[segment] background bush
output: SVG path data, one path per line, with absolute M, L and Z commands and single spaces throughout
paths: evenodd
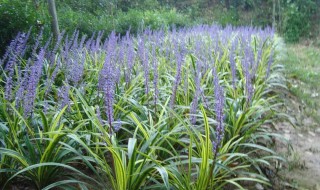
M 106 35 L 113 30 L 123 35 L 130 27 L 130 31 L 135 34 L 143 28 L 149 27 L 153 29 L 157 29 L 163 27 L 167 28 L 172 25 L 180 27 L 197 24 L 207 24 L 218 23 L 222 25 L 232 24 L 237 26 L 242 25 L 248 25 L 264 27 L 272 25 L 273 2 L 276 2 L 276 7 L 275 16 L 277 31 L 284 36 L 287 42 L 296 42 L 302 37 L 315 37 L 319 32 L 317 11 L 320 1 L 316 0 L 245 0 L 241 1 L 233 0 L 200 0 L 194 1 L 188 0 L 184 1 L 162 0 L 123 0 L 119 1 L 113 0 L 103 0 L 91 1 L 81 0 L 77 1 L 67 0 L 56 0 L 59 24 L 61 31 L 65 30 L 70 36 L 76 28 L 81 34 L 85 34 L 91 36 L 94 31 L 104 30 Z M 19 31 L 25 32 L 32 26 L 32 35 L 39 32 L 40 28 L 44 27 L 44 38 L 48 39 L 50 35 L 50 24 L 46 1 L 32 0 L 2 0 L 0 3 L 0 56 L 4 53 L 6 47 Z
M 311 22 L 311 17 L 314 12 L 316 9 L 316 3 L 311 0 L 298 0 L 294 1 L 289 1 L 284 13 L 283 34 L 285 38 L 286 41 L 291 42 L 297 42 L 301 36 L 308 36 L 310 31 L 312 20 Z
M 31 26 L 36 24 L 37 18 L 36 10 L 32 3 L 28 1 L 27 3 L 19 0 L 14 0 L 10 1 L 8 0 L 4 0 L 0 5 L 0 47 L 4 47 L 9 44 L 10 40 L 12 40 L 19 31 L 27 31 L 30 27 Z M 5 48 L 0 48 L 0 54 L 1 56 L 4 52 Z

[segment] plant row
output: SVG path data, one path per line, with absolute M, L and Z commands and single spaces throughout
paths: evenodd
M 148 29 L 133 38 L 128 32 L 124 37 L 111 32 L 106 40 L 102 41 L 103 32 L 99 32 L 90 37 L 80 36 L 76 30 L 72 36 L 62 34 L 55 40 L 42 41 L 41 32 L 33 44 L 29 44 L 29 33 L 19 33 L 7 48 L 7 52 L 0 61 L 0 161 L 0 186 L 6 189 L 17 182 L 39 189 L 63 188 L 76 189 L 210 189 L 243 188 L 244 180 L 269 185 L 269 181 L 261 168 L 279 157 L 261 141 L 271 139 L 272 134 L 268 133 L 262 125 L 270 121 L 277 109 L 277 96 L 274 90 L 282 86 L 274 48 L 274 34 L 271 28 L 262 29 L 249 27 L 228 27 L 202 25 L 197 27 L 155 31 Z

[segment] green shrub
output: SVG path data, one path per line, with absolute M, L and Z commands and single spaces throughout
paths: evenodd
M 97 16 L 88 12 L 74 10 L 70 7 L 61 7 L 59 11 L 60 20 L 59 20 L 61 29 L 66 31 L 68 33 L 72 33 L 76 29 L 80 31 L 80 33 L 84 34 L 91 35 L 93 31 L 98 31 L 103 30 L 109 33 L 113 30 L 123 35 L 130 28 L 131 33 L 135 34 L 147 27 L 149 27 L 152 29 L 158 29 L 162 27 L 166 27 L 174 25 L 178 27 L 182 27 L 188 25 L 189 21 L 188 17 L 178 12 L 174 9 L 146 10 L 146 11 L 135 9 L 131 9 L 126 12 L 119 11 L 113 15 L 106 15 L 103 11 L 97 12 Z
M 58 11 L 59 19 L 59 23 L 61 30 L 65 30 L 68 33 L 72 33 L 75 29 L 79 30 L 80 33 L 84 34 L 91 35 L 93 31 L 105 30 L 107 32 L 111 32 L 113 28 L 111 22 L 112 24 L 112 21 L 108 15 L 106 17 L 104 13 L 99 14 L 102 16 L 97 16 L 89 12 L 82 11 L 80 10 L 78 11 L 74 10 L 70 7 L 66 6 L 67 7 L 61 7 Z
M 5 0 L 0 3 L 0 38 L 0 47 L 4 47 L 9 43 L 11 39 L 13 39 L 18 32 L 23 31 L 27 31 L 30 27 L 31 25 L 35 25 L 37 19 L 35 7 L 30 3 L 23 2 L 19 0 L 15 0 L 9 1 L 10 0 Z M 1 48 L 0 51 L 0 55 L 2 55 L 3 54 L 5 49 Z
M 188 25 L 190 22 L 187 16 L 177 12 L 175 9 L 167 10 L 169 9 L 151 10 L 143 11 L 135 9 L 131 9 L 127 12 L 120 12 L 115 16 L 116 24 L 115 28 L 116 32 L 123 34 L 130 28 L 131 33 L 136 33 L 140 31 L 144 28 L 149 27 L 152 29 L 158 29 L 162 27 L 168 27 L 174 25 L 178 27 L 182 27 Z
M 298 0 L 290 3 L 286 9 L 284 16 L 283 33 L 284 37 L 287 42 L 297 42 L 302 35 L 307 35 L 308 30 L 309 31 L 311 24 L 311 16 L 315 9 L 315 5 L 313 1 L 311 0 Z

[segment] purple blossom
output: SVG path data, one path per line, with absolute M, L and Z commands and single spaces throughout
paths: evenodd
M 120 119 L 118 119 L 116 124 L 114 126 L 114 132 L 118 132 L 121 128 L 122 127 L 122 123 Z
M 215 109 L 217 125 L 216 127 L 215 136 L 216 138 L 214 142 L 213 140 L 213 152 L 215 156 L 215 158 L 218 153 L 218 150 L 224 136 L 224 115 L 223 111 L 224 105 L 224 94 L 223 89 L 220 85 L 218 76 L 215 70 L 215 68 L 213 68 L 214 84 L 215 104 Z
M 71 54 L 70 54 L 67 59 L 68 59 L 67 64 L 67 77 L 68 81 L 72 82 L 74 86 L 78 85 L 79 82 L 82 78 L 84 70 L 84 66 L 85 60 L 86 58 L 84 53 L 79 52 L 75 52 Z
M 65 86 L 62 86 L 59 90 L 58 95 L 60 102 L 60 109 L 65 108 L 63 107 L 68 106 L 68 110 L 70 106 L 70 100 L 69 95 L 70 87 L 68 83 L 66 81 L 64 85 Z
M 20 58 L 24 57 L 25 54 L 27 49 L 27 42 L 29 38 L 31 32 L 31 28 L 30 28 L 27 34 L 23 33 L 22 32 L 20 36 L 19 36 L 17 45 L 15 51 L 15 53 L 17 57 L 22 57 Z
M 113 110 L 114 98 L 116 81 L 116 77 L 117 77 L 115 72 L 116 68 L 115 56 L 116 56 L 115 52 L 115 48 L 117 43 L 117 38 L 114 32 L 109 37 L 108 45 L 107 50 L 107 57 L 106 55 L 104 66 L 100 73 L 99 82 L 99 88 L 104 92 L 106 108 L 108 123 L 111 131 L 112 127 L 112 124 L 114 120 L 113 115 Z
M 113 68 L 109 67 L 107 70 L 106 82 L 104 87 L 105 97 L 106 98 L 105 101 L 107 112 L 107 116 L 110 128 L 112 125 L 113 120 L 114 122 L 113 115 L 113 110 L 114 96 L 115 90 L 114 92 L 115 84 L 113 73 L 111 69 Z
M 269 77 L 270 73 L 271 66 L 274 61 L 274 50 L 272 50 L 269 56 L 269 57 L 266 73 L 266 77 L 265 78 L 267 79 Z
M 175 103 L 176 95 L 181 78 L 181 72 L 182 66 L 184 59 L 184 53 L 185 53 L 182 49 L 180 52 L 179 45 L 180 44 L 175 44 L 175 51 L 176 65 L 176 69 L 175 82 L 172 89 L 172 93 L 170 101 L 170 108 L 174 108 L 173 107 Z M 183 47 L 184 43 L 181 47 Z
M 135 57 L 136 56 L 135 53 L 134 46 L 131 38 L 130 40 L 128 35 L 127 40 L 127 47 L 126 51 L 127 50 L 126 54 L 127 58 L 127 65 L 128 71 L 126 72 L 125 79 L 127 84 L 129 84 L 130 80 L 131 80 L 132 70 L 134 65 Z
M 92 44 L 92 48 L 95 52 L 96 51 L 100 48 L 101 40 L 104 34 L 104 32 L 103 31 L 99 31 L 97 36 L 95 44 Z
M 232 83 L 234 90 L 236 87 L 235 83 L 236 79 L 236 64 L 235 60 L 236 54 L 235 52 L 237 47 L 237 43 L 238 43 L 237 39 L 234 39 L 232 43 L 232 44 L 229 56 L 230 62 L 231 71 L 232 75 Z
M 11 101 L 12 99 L 12 94 L 13 82 L 13 78 L 12 76 L 8 76 L 6 81 L 5 88 L 5 98 L 7 101 Z
M 50 54 L 50 64 L 51 66 L 54 65 L 56 57 L 56 54 L 60 46 L 64 36 L 65 31 L 62 32 L 58 35 L 57 40 L 55 44 L 55 46 Z
M 79 50 L 82 50 L 84 45 L 84 43 L 86 39 L 87 36 L 85 35 L 83 35 L 80 42 L 79 46 Z
M 28 59 L 28 61 L 25 69 L 23 73 L 24 75 L 20 77 L 23 79 L 21 79 L 18 91 L 17 90 L 15 98 L 16 102 L 16 107 L 19 107 L 19 104 L 22 99 L 23 101 L 23 99 L 25 95 L 25 91 L 27 87 L 28 83 L 29 75 L 29 65 L 31 65 L 31 59 Z
M 257 51 L 258 51 L 257 54 L 255 64 L 253 68 L 252 69 L 252 73 L 254 73 L 254 75 L 257 71 L 257 70 L 259 67 L 261 60 L 263 49 L 263 43 L 261 43 Z
M 254 76 L 252 75 L 255 73 L 251 73 L 250 70 L 251 69 L 254 62 L 254 54 L 253 54 L 251 46 L 248 40 L 244 40 L 245 42 L 241 45 L 243 45 L 245 49 L 244 56 L 242 60 L 242 67 L 245 78 L 247 102 L 249 106 L 250 102 L 251 103 L 254 92 L 254 90 L 252 82 Z
M 128 71 L 126 67 L 127 66 L 126 59 L 126 54 L 127 48 L 126 43 L 125 41 L 121 41 L 119 46 L 118 53 L 118 58 L 117 62 L 118 68 L 118 75 L 120 75 L 116 78 L 118 78 L 117 81 L 118 82 L 120 81 L 121 69 L 123 70 L 123 76 L 126 76 Z
M 63 39 L 65 32 L 64 30 L 63 32 L 61 32 L 57 38 L 57 40 L 55 44 L 55 46 L 52 51 L 53 57 L 55 55 L 58 50 L 59 47 Z
M 140 60 L 141 60 L 144 71 L 145 85 L 145 94 L 148 95 L 149 93 L 149 61 L 149 57 L 147 48 L 145 46 L 145 40 L 143 36 L 142 38 L 140 38 L 138 45 L 138 52 Z
M 37 57 L 37 61 L 30 67 L 30 73 L 28 81 L 28 83 L 26 91 L 27 91 L 24 101 L 24 112 L 25 116 L 30 116 L 33 110 L 34 102 L 36 98 L 36 92 L 38 83 L 40 79 L 42 67 L 44 60 L 44 56 L 45 52 L 44 49 L 41 49 Z
M 191 103 L 190 112 L 190 121 L 193 126 L 196 122 L 196 117 L 195 115 L 197 111 L 199 98 L 201 94 L 201 88 L 200 79 L 201 77 L 200 64 L 197 63 L 196 66 L 196 71 L 195 69 L 194 73 L 195 89 L 196 87 L 194 97 Z
M 96 114 L 99 121 L 101 125 L 104 125 L 104 122 L 101 116 L 101 112 L 99 106 L 96 106 Z
M 36 39 L 35 45 L 33 46 L 32 53 L 34 59 L 37 54 L 37 52 L 40 42 L 41 44 L 43 33 L 43 28 L 42 28 L 39 34 Z
M 51 34 L 45 45 L 43 48 L 46 52 L 47 50 L 46 54 L 47 58 L 49 58 L 51 54 L 49 53 L 51 52 L 47 51 L 50 44 L 52 40 L 52 36 Z
M 85 46 L 86 49 L 89 50 L 91 49 L 92 44 L 95 44 L 94 40 L 95 34 L 95 32 L 94 32 L 89 40 L 86 41 Z
M 5 69 L 8 67 L 10 68 L 12 63 L 16 64 L 18 59 L 24 56 L 25 53 L 27 48 L 27 45 L 26 45 L 31 31 L 29 30 L 30 31 L 26 34 L 24 33 L 18 33 L 14 40 L 12 40 L 5 53 L 2 59 L 1 60 L 0 65 L 4 65 L 3 66 Z M 7 69 L 7 70 L 11 70 L 9 69 Z M 9 63 L 9 67 L 8 65 Z
M 78 48 L 78 44 L 79 32 L 77 29 L 74 34 L 74 35 L 71 48 L 72 49 L 74 50 Z
M 195 79 L 196 85 L 196 89 L 194 97 L 191 103 L 190 114 L 191 115 L 190 118 L 191 124 L 193 124 L 193 126 L 196 122 L 196 117 L 195 115 L 197 111 L 199 98 L 201 92 L 200 85 L 200 80 L 198 76 L 196 80 Z
M 152 55 L 153 69 L 154 73 L 153 74 L 153 83 L 155 91 L 154 92 L 154 105 L 156 108 L 157 103 L 158 95 L 159 97 L 158 81 L 158 66 L 156 54 L 155 45 L 153 45 L 152 48 Z
M 9 59 L 6 65 L 5 70 L 6 72 L 7 70 L 7 75 L 5 87 L 5 99 L 9 101 L 11 101 L 12 97 L 12 91 L 14 80 L 13 82 L 14 74 L 14 66 L 16 63 L 18 61 L 16 56 L 15 55 L 11 55 L 10 57 L 9 55 Z
M 6 67 L 7 66 L 3 64 L 7 63 L 5 61 L 9 58 L 10 60 L 10 55 L 11 57 L 14 52 L 16 45 L 18 41 L 17 39 L 20 35 L 20 34 L 19 32 L 15 39 L 11 41 L 9 46 L 8 46 L 4 55 L 2 59 L 1 60 L 1 66 L 2 64 L 5 69 Z

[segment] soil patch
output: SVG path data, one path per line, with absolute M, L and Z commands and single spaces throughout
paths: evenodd
M 305 189 L 312 190 L 320 190 L 320 126 L 314 119 L 306 114 L 305 105 L 289 93 L 284 101 L 286 112 L 289 116 L 289 120 L 276 122 L 274 126 L 275 131 L 283 136 L 284 140 L 276 140 L 276 150 L 288 161 L 281 166 L 278 173 L 278 177 L 282 178 L 281 183 L 281 188 L 275 187 L 275 189 L 297 189 L 301 190 Z

